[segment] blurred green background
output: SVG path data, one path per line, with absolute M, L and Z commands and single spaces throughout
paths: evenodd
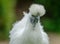
M 11 30 L 12 26 L 12 24 L 23 17 L 22 11 L 23 12 L 24 11 L 28 11 L 28 7 L 33 3 L 41 4 L 45 6 L 46 12 L 46 16 L 45 14 L 42 18 L 41 16 L 41 21 L 44 27 L 45 31 L 50 32 L 60 33 L 60 0 L 0 0 L 0 40 L 5 40 L 9 38 L 8 35 L 9 37 L 9 31 Z

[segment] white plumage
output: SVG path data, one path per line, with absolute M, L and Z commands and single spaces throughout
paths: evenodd
M 44 15 L 46 11 L 43 5 L 36 4 L 32 4 L 29 9 L 30 13 L 34 15 L 38 15 L 36 14 L 39 13 L 40 17 Z
M 9 38 L 10 36 L 10 40 L 9 44 L 49 44 L 48 36 L 47 35 L 43 30 L 43 26 L 41 25 L 39 16 L 43 16 L 45 14 L 45 10 L 43 6 L 41 5 L 36 4 L 32 4 L 29 9 L 29 13 L 23 12 L 24 14 L 24 16 L 21 21 L 16 22 L 13 26 L 12 31 L 11 29 L 10 34 Z M 38 17 L 36 17 L 38 13 L 39 13 Z M 35 17 L 32 16 L 33 14 L 34 16 Z M 34 24 L 35 24 L 35 25 L 34 26 Z

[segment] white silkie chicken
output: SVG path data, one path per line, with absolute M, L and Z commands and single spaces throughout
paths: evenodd
M 32 4 L 29 9 L 29 13 L 22 12 L 24 13 L 24 16 L 22 20 L 15 23 L 11 31 L 10 32 L 10 43 L 8 44 L 49 44 L 49 42 L 47 34 L 44 32 L 43 27 L 40 22 L 40 17 L 44 15 L 45 14 L 45 10 L 43 5 L 36 4 Z

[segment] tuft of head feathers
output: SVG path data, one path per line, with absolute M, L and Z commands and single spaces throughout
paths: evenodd
M 36 4 L 32 4 L 29 9 L 29 11 L 31 14 L 36 16 L 38 13 L 40 16 L 40 17 L 44 15 L 46 11 L 43 5 Z

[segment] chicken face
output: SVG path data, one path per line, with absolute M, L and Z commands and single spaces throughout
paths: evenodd
M 38 20 L 40 20 L 39 14 L 35 16 L 33 14 L 30 19 L 31 24 L 35 27 L 36 23 L 38 23 Z

